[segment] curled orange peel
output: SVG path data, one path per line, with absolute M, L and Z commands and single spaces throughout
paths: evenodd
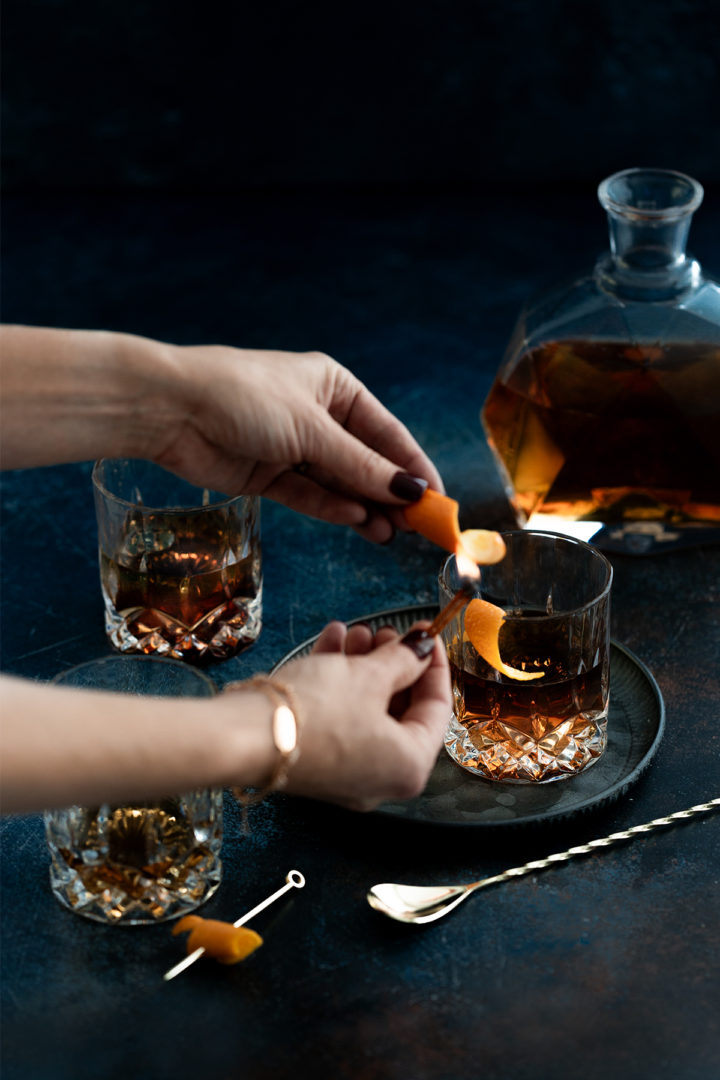
M 405 508 L 403 512 L 409 527 L 427 539 L 460 558 L 464 557 L 476 565 L 489 565 L 500 561 L 506 554 L 505 544 L 499 533 L 481 529 L 459 530 L 459 505 L 457 501 L 432 489 L 428 488 L 417 502 Z
M 224 921 L 207 919 L 193 915 L 182 917 L 172 930 L 173 935 L 189 932 L 186 949 L 188 955 L 201 947 L 205 949 L 207 955 L 224 964 L 234 964 L 244 959 L 263 944 L 263 940 L 256 932 L 245 927 L 236 927 L 232 924 Z
M 464 625 L 466 635 L 479 655 L 496 670 L 517 681 L 529 681 L 538 679 L 544 676 L 544 671 L 530 672 L 514 668 L 502 662 L 499 649 L 499 634 L 506 615 L 502 609 L 484 600 L 477 598 L 470 601 L 465 610 Z
M 469 569 L 468 562 L 475 565 L 490 565 L 501 561 L 506 553 L 506 545 L 498 532 L 479 529 L 459 530 L 459 505 L 457 501 L 432 489 L 428 488 L 417 502 L 404 509 L 404 515 L 409 526 L 427 539 L 455 555 L 462 572 Z M 510 678 L 520 681 L 536 680 L 544 676 L 544 672 L 528 672 L 513 668 L 502 661 L 499 648 L 499 633 L 506 616 L 502 609 L 478 598 L 470 601 L 465 610 L 465 632 L 478 653 L 491 666 Z

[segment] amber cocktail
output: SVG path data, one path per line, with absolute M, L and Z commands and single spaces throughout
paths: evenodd
M 534 677 L 523 682 L 500 671 L 481 656 L 466 633 L 465 620 L 472 618 L 472 604 L 449 624 L 443 634 L 450 662 L 455 710 L 446 735 L 446 749 L 461 766 L 481 777 L 512 783 L 547 782 L 574 776 L 597 761 L 606 748 L 609 693 L 609 616 L 612 567 L 600 552 L 579 541 L 548 533 L 519 531 L 502 534 L 508 550 L 504 560 L 482 569 L 476 595 L 506 612 L 499 634 L 500 654 L 505 665 Z M 461 584 L 454 556 L 448 559 L 440 575 L 440 604 L 445 604 Z
M 93 477 L 99 535 L 99 558 L 108 636 L 117 650 L 165 656 L 194 662 L 227 659 L 251 644 L 260 633 L 262 600 L 259 500 L 254 496 L 227 497 L 193 487 L 164 470 L 142 461 L 104 460 L 96 464 Z

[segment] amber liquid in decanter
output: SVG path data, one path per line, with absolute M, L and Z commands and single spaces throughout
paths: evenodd
M 715 538 L 720 526 L 720 287 L 685 250 L 690 222 L 703 197 L 702 185 L 686 175 L 665 169 L 631 169 L 615 174 L 599 184 L 598 197 L 608 216 L 610 246 L 587 274 L 526 302 L 518 318 L 506 354 L 482 410 L 483 426 L 520 526 L 567 532 L 613 550 L 644 554 Z
M 609 523 L 647 520 L 679 524 L 696 521 L 720 523 L 720 398 L 717 391 L 720 366 L 720 347 L 705 341 L 640 345 L 617 341 L 558 340 L 544 343 L 523 353 L 511 371 L 498 374 L 482 411 L 487 437 L 511 484 L 513 505 L 519 520 L 541 524 L 544 515 Z

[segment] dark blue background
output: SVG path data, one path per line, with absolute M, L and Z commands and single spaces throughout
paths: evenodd
M 720 272 L 718 5 L 707 2 L 542 2 L 327 5 L 5 0 L 3 15 L 4 105 L 3 320 L 120 329 L 179 342 L 327 351 L 352 368 L 409 426 L 436 461 L 469 526 L 507 523 L 507 505 L 477 418 L 521 304 L 529 294 L 585 269 L 606 245 L 606 227 L 594 189 L 613 170 L 645 163 L 680 168 L 707 185 L 690 246 L 709 272 Z M 3 1080 L 39 1080 L 321 1077 L 336 1080 L 527 1080 L 709 1080 L 720 1058 L 717 889 L 718 816 L 488 891 L 443 922 L 419 932 L 381 920 L 364 902 L 373 882 L 472 880 L 718 795 L 719 548 L 707 546 L 646 560 L 614 555 L 613 634 L 650 665 L 667 700 L 667 731 L 652 767 L 625 799 L 575 818 L 528 831 L 427 829 L 281 797 L 265 800 L 246 838 L 228 802 L 224 882 L 206 914 L 232 919 L 277 887 L 293 865 L 307 874 L 307 889 L 256 922 L 267 944 L 243 965 L 227 970 L 202 964 L 166 987 L 159 976 L 179 955 L 166 926 L 123 932 L 71 916 L 50 897 L 42 822 L 36 815 L 2 821 Z M 2 668 L 38 680 L 106 651 L 88 463 L 4 475 L 2 530 Z M 267 503 L 263 508 L 265 624 L 256 647 L 211 672 L 219 684 L 266 669 L 328 621 L 434 599 L 438 551 L 412 535 L 380 548 Z
M 3 144 L 5 189 L 237 191 L 249 187 L 287 188 L 295 185 L 471 188 L 570 188 L 596 184 L 607 173 L 636 164 L 677 168 L 708 184 L 720 181 L 720 66 L 717 61 L 720 12 L 714 0 L 503 0 L 387 0 L 352 4 L 279 0 L 257 3 L 85 0 L 6 0 L 3 6 L 4 40 Z

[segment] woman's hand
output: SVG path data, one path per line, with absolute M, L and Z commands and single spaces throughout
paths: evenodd
M 399 508 L 418 499 L 428 485 L 443 491 L 440 475 L 404 425 L 385 408 L 352 373 L 324 354 L 252 350 L 218 346 L 181 347 L 123 333 L 12 326 L 0 328 L 3 391 L 1 436 L 4 468 L 22 468 L 107 457 L 149 458 L 195 484 L 230 495 L 255 492 L 324 521 L 351 526 L 368 538 L 382 543 L 392 537 L 394 527 L 407 528 Z
M 453 707 L 445 650 L 438 639 L 430 655 L 420 660 L 411 649 L 400 642 L 397 632 L 389 627 L 374 634 L 366 627 L 331 623 L 322 633 L 311 655 L 284 666 L 281 678 L 291 684 L 302 706 L 303 718 L 299 758 L 289 773 L 288 792 L 328 801 L 356 810 L 370 810 L 384 800 L 415 797 L 424 789 L 437 757 Z
M 332 523 L 349 525 L 368 538 L 382 543 L 391 538 L 394 527 L 406 528 L 398 508 L 419 498 L 427 485 L 443 491 L 439 473 L 403 424 L 391 414 L 351 372 L 323 353 L 295 353 L 238 349 L 219 346 L 168 347 L 176 373 L 169 399 L 183 402 L 174 421 L 167 423 L 153 460 L 199 486 L 210 487 L 227 494 L 252 493 L 263 495 L 309 515 Z
M 27 812 L 45 808 L 151 798 L 164 793 L 204 787 L 262 786 L 277 759 L 271 736 L 271 708 L 266 694 L 251 686 L 220 694 L 208 702 L 179 698 L 127 698 L 121 694 L 48 685 L 0 675 L 0 695 L 3 701 L 1 797 L 3 812 Z M 290 771 L 287 791 L 359 809 L 370 809 L 385 799 L 411 797 L 422 791 L 436 759 L 452 707 L 446 657 L 440 643 L 424 639 L 433 652 L 421 659 L 388 628 L 373 635 L 367 627 L 331 623 L 322 634 L 312 655 L 286 665 L 281 678 L 292 684 L 302 710 L 299 757 Z

